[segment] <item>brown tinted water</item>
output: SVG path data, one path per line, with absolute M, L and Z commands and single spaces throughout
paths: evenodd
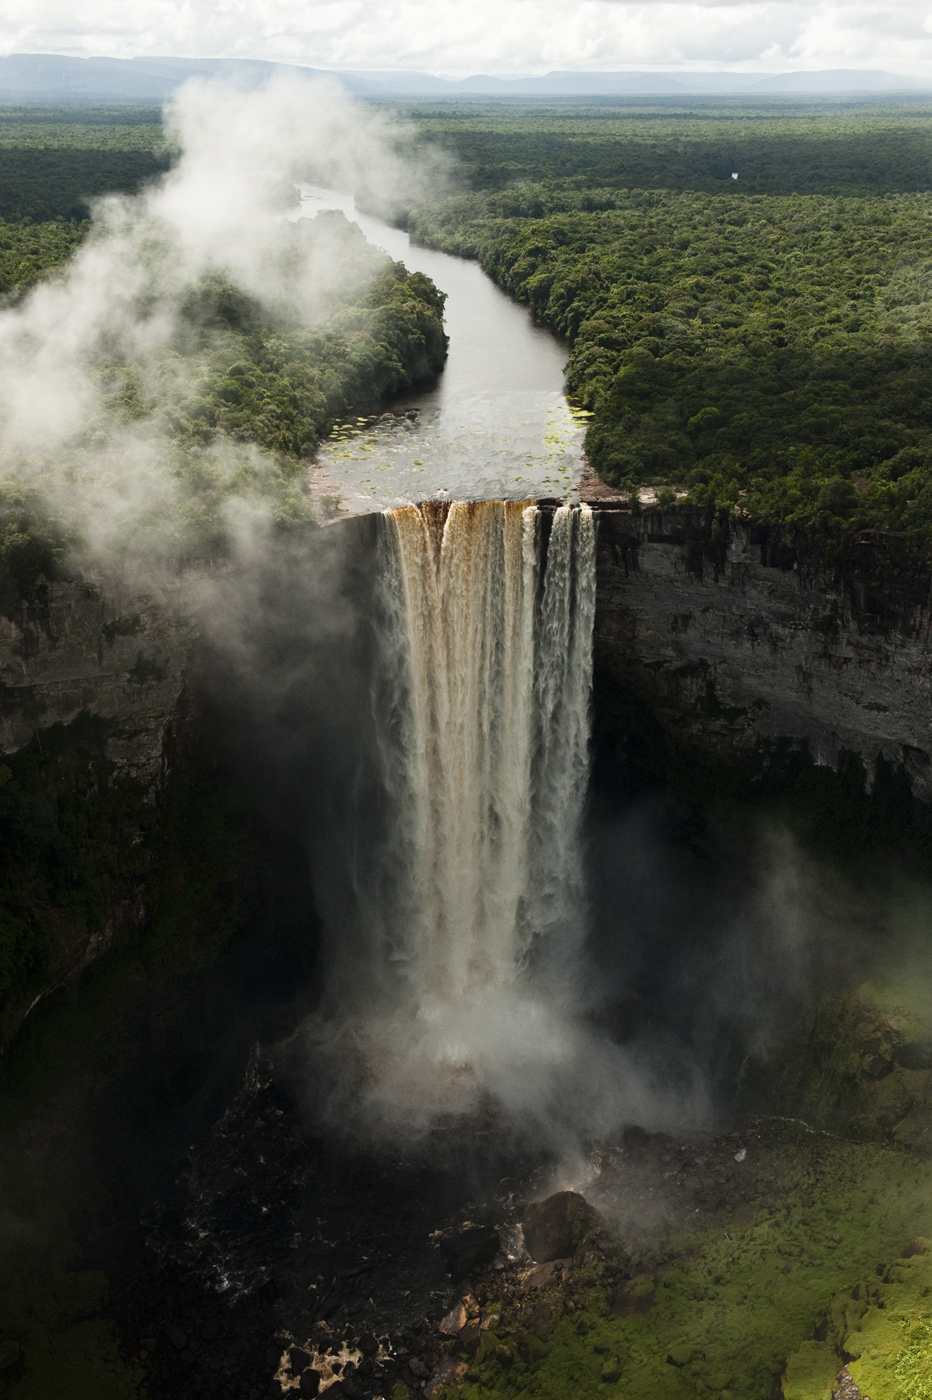
M 351 196 L 304 185 L 301 206 L 293 217 L 312 217 L 321 210 L 338 208 L 361 227 L 367 239 L 411 270 L 425 273 L 446 295 L 445 324 L 450 343 L 447 365 L 436 386 L 393 405 L 393 412 L 380 422 L 346 425 L 321 450 L 313 478 L 317 494 L 339 497 L 343 511 L 357 512 L 430 500 L 524 499 L 554 497 L 575 501 L 574 485 L 580 474 L 583 422 L 568 405 L 563 389 L 567 345 L 535 322 L 529 312 L 496 287 L 475 262 L 416 246 L 406 233 L 356 209 Z

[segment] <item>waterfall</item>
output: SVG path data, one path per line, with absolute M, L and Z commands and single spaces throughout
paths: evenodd
M 379 520 L 379 650 L 373 704 L 384 811 L 375 841 L 353 837 L 351 859 L 357 913 L 353 928 L 332 947 L 331 1009 L 313 1024 L 312 1039 L 325 1056 L 331 1081 L 330 1119 L 394 1133 L 424 1130 L 443 1118 L 494 1103 L 508 1122 L 558 1141 L 630 1121 L 668 1123 L 670 1096 L 645 1064 L 594 1029 L 585 1014 L 599 999 L 588 982 L 582 941 L 586 923 L 580 828 L 587 791 L 592 638 L 595 604 L 594 518 L 586 506 L 547 510 L 529 503 L 481 502 L 413 506 L 384 512 Z
M 532 975 L 532 962 L 550 959 L 579 923 L 580 889 L 578 834 L 587 778 L 588 718 L 594 602 L 594 529 L 589 508 L 560 507 L 554 514 L 549 539 L 544 538 L 545 515 L 535 506 L 506 501 L 407 508 L 384 513 L 391 641 L 400 663 L 395 740 L 400 761 L 393 766 L 398 847 L 405 892 L 391 949 L 415 997 L 455 1002 L 472 994 L 512 988 Z

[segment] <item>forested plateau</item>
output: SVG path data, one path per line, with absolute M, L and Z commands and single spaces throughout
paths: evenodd
M 607 108 L 602 132 L 590 113 L 560 114 L 548 139 L 580 152 L 573 177 L 516 181 L 506 188 L 475 189 L 412 213 L 408 225 L 415 240 L 472 258 L 569 342 L 568 387 L 578 404 L 592 414 L 586 449 L 602 479 L 633 494 L 640 485 L 660 486 L 662 502 L 680 497 L 817 537 L 829 556 L 843 554 L 866 528 L 902 532 L 924 550 L 932 543 L 932 440 L 929 398 L 932 250 L 930 171 L 914 142 L 927 130 L 927 110 L 847 114 L 801 107 L 797 111 L 689 113 L 629 112 L 629 126 Z M 546 119 L 484 114 L 452 131 L 431 113 L 425 124 L 468 152 L 513 127 L 517 155 L 545 140 Z M 650 140 L 659 150 L 656 180 L 624 164 Z M 494 175 L 467 163 L 471 179 L 501 186 L 507 165 L 501 144 Z M 713 142 L 718 168 L 712 178 L 690 141 Z M 772 142 L 771 165 L 752 158 L 760 142 Z M 517 165 L 522 175 L 539 171 L 529 157 Z

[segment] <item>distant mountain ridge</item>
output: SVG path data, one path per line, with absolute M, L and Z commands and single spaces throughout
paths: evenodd
M 0 58 L 0 104 L 95 102 L 160 103 L 192 75 L 228 77 L 252 87 L 278 69 L 337 79 L 349 92 L 362 97 L 573 96 L 745 94 L 881 92 L 932 90 L 932 81 L 874 70 L 840 69 L 770 75 L 712 72 L 590 72 L 556 71 L 537 77 L 501 78 L 485 74 L 453 80 L 419 72 L 375 72 L 328 70 L 256 60 L 161 57 L 122 59 L 99 57 L 79 58 L 50 54 L 15 54 Z

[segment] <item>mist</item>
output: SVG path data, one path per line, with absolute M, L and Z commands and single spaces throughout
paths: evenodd
M 308 327 L 323 323 L 343 299 L 362 296 L 385 262 L 336 216 L 289 225 L 282 220 L 283 200 L 294 199 L 293 181 L 305 179 L 350 190 L 389 217 L 443 178 L 442 161 L 417 154 L 403 129 L 351 101 L 335 86 L 278 74 L 260 90 L 245 92 L 225 83 L 191 80 L 165 110 L 166 136 L 178 159 L 164 178 L 135 197 L 110 196 L 95 203 L 90 236 L 67 267 L 0 315 L 0 442 L 7 479 L 40 492 L 48 510 L 65 524 L 71 541 L 70 567 L 108 573 L 118 568 L 150 582 L 160 568 L 198 553 L 198 514 L 236 550 L 269 527 L 281 465 L 275 454 L 222 434 L 203 447 L 179 443 L 170 423 L 175 406 L 199 391 L 192 350 L 203 360 L 226 350 L 222 330 L 197 323 L 197 300 L 211 278 L 254 300 L 271 323 Z

